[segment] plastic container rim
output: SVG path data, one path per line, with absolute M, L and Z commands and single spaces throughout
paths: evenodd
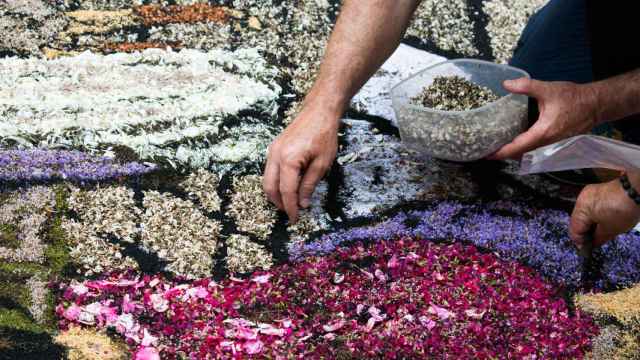
M 412 75 L 408 78 L 400 82 L 391 89 L 392 103 L 394 102 L 396 90 L 407 82 L 420 75 L 439 66 L 449 63 L 476 63 L 511 69 L 512 70 L 522 73 L 523 77 L 532 78 L 525 70 L 512 66 L 504 64 L 498 64 L 493 62 L 476 59 L 460 58 L 462 59 L 446 60 L 430 66 Z M 492 102 L 486 104 L 480 107 L 469 110 L 442 110 L 430 108 L 409 103 L 401 106 L 406 107 L 416 110 L 427 111 L 442 114 L 464 114 L 476 112 L 484 110 L 507 99 L 520 94 L 509 93 Z

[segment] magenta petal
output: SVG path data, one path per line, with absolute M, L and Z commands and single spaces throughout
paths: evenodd
M 160 360 L 160 356 L 158 350 L 153 347 L 141 347 L 134 355 L 133 360 Z
M 250 355 L 252 355 L 260 353 L 263 351 L 264 345 L 260 340 L 250 340 L 245 342 L 243 346 L 244 352 Z
M 326 332 L 333 332 L 341 328 L 345 325 L 345 321 L 342 319 L 341 319 L 328 324 L 323 326 L 323 330 Z

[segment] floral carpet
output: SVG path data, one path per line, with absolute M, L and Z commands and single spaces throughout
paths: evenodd
M 462 166 L 418 156 L 401 146 L 388 93 L 393 85 L 417 71 L 446 58 L 471 57 L 507 62 L 525 22 L 545 1 L 461 0 L 422 2 L 401 46 L 355 97 L 342 125 L 338 158 L 296 226 L 267 202 L 260 183 L 268 145 L 295 115 L 315 73 L 340 6 L 338 1 L 317 0 L 151 1 L 87 0 L 11 0 L 0 3 L 0 232 L 0 359 L 402 358 L 490 359 L 595 358 L 638 358 L 640 327 L 637 296 L 640 279 L 640 233 L 625 234 L 596 252 L 588 263 L 574 251 L 567 234 L 568 216 L 578 188 L 555 183 L 544 177 L 518 177 L 517 164 L 482 162 Z

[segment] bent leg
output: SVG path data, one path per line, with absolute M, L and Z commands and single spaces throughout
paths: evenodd
M 570 81 L 580 83 L 587 83 L 593 81 L 592 57 L 588 31 L 587 10 L 585 0 L 552 0 L 531 18 L 521 36 L 510 64 L 525 70 L 535 79 L 547 81 Z

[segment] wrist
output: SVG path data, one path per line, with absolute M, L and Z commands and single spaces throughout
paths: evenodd
M 346 110 L 349 99 L 345 100 L 345 97 L 322 90 L 312 89 L 304 99 L 301 113 L 308 113 L 313 114 L 310 118 L 320 119 L 338 128 L 343 115 Z
M 599 83 L 591 83 L 589 84 L 580 85 L 581 87 L 582 93 L 588 108 L 587 112 L 590 114 L 592 121 L 592 127 L 596 126 L 603 123 L 607 121 L 604 117 L 604 111 L 602 105 L 602 92 Z

